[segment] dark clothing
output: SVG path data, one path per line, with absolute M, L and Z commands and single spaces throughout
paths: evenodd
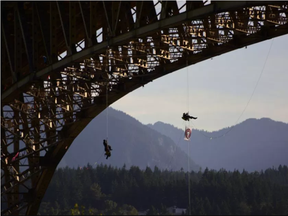
M 190 116 L 188 113 L 183 113 L 182 119 L 185 121 L 189 121 L 191 119 L 197 119 L 197 117 Z
M 108 145 L 107 140 L 103 140 L 104 149 L 106 157 L 107 160 L 109 156 L 110 158 L 111 154 L 112 149 L 110 145 Z
M 110 151 L 105 153 L 106 157 L 106 159 L 109 159 L 107 158 L 111 156 L 111 152 Z

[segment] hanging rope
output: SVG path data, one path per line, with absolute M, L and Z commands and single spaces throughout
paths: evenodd
M 187 140 L 188 150 L 188 190 L 189 204 L 189 208 L 188 215 L 190 215 L 191 198 L 190 191 L 190 146 L 189 148 L 190 144 L 190 138 L 188 142 Z
M 106 86 L 106 139 L 108 143 L 108 97 L 109 85 L 109 81 Z
M 187 160 L 188 165 L 187 169 L 188 183 L 188 203 L 189 201 L 188 215 L 190 215 L 190 204 L 191 206 L 190 201 L 190 138 L 187 142 L 188 148 L 188 152 L 187 156 L 188 162 Z M 186 65 L 187 71 L 186 69 L 187 77 L 187 109 L 189 113 L 189 78 L 188 65 L 188 61 L 186 58 Z M 190 129 L 190 121 L 188 121 L 188 126 Z
M 188 60 L 186 60 L 186 65 L 187 71 L 186 69 L 187 76 L 187 80 L 186 78 L 187 82 L 187 110 L 189 113 L 189 80 L 188 65 Z
M 183 133 L 181 130 L 181 132 L 178 139 L 177 143 L 174 143 L 178 146 L 176 146 L 176 150 L 171 157 L 170 161 L 169 162 L 166 167 L 166 169 L 171 168 L 170 166 L 173 161 L 174 161 L 176 153 L 177 153 L 177 151 L 180 147 L 179 148 L 179 144 L 181 137 L 183 140 Z M 183 126 L 185 126 L 185 123 L 183 123 Z
M 102 156 L 103 157 L 105 153 L 105 152 L 102 153 L 101 151 L 101 153 L 97 158 L 96 163 L 95 161 L 94 165 L 98 164 L 98 163 Z
M 246 110 L 248 106 L 249 105 L 252 98 L 258 85 L 263 73 L 266 66 L 267 61 L 273 44 L 274 39 L 272 39 L 267 55 L 262 68 L 261 72 L 255 85 L 253 90 L 247 103 L 245 107 L 240 115 L 236 121 L 234 125 L 236 125 Z M 217 136 L 214 137 L 208 136 L 200 130 L 199 130 L 201 134 L 205 137 L 209 138 L 210 139 L 215 139 L 220 138 L 224 136 L 230 132 L 235 126 L 231 126 L 224 134 Z
M 106 61 L 106 65 L 105 70 L 107 74 L 108 78 L 108 80 L 106 84 L 106 138 L 108 144 L 108 105 L 109 107 L 108 98 L 109 88 L 110 78 L 109 74 L 110 68 L 110 63 L 111 65 L 110 58 L 110 49 L 108 45 L 108 49 L 106 51 L 106 57 L 107 55 Z M 108 38 L 108 43 L 109 41 L 109 36 Z

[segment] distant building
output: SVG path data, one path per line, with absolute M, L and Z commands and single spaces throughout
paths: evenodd
M 174 215 L 181 215 L 186 213 L 186 209 L 184 208 L 178 208 L 175 206 L 173 206 L 166 209 L 170 212 L 168 213 L 170 213 Z

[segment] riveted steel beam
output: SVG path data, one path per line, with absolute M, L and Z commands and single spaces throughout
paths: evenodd
M 59 55 L 57 48 L 58 41 L 57 34 L 56 32 L 59 25 L 58 19 L 59 21 L 60 17 L 58 2 L 49 2 L 50 6 L 50 12 L 49 10 L 50 20 L 50 62 L 52 63 L 56 63 L 58 60 L 58 53 Z M 67 49 L 68 47 L 68 45 L 67 38 L 64 33 L 65 31 L 63 28 L 63 24 L 61 21 L 60 27 L 62 30 L 62 34 L 63 34 L 66 47 Z
M 73 54 L 77 53 L 76 52 L 76 43 L 79 41 L 76 41 L 76 36 L 77 32 L 76 29 L 80 27 L 77 27 L 76 24 L 76 12 L 77 4 L 79 7 L 79 3 L 78 5 L 77 2 L 70 1 L 72 2 L 69 2 L 69 46 L 72 53 Z
M 17 16 L 22 36 L 23 42 L 24 40 L 24 45 L 28 61 L 29 65 L 30 72 L 32 72 L 34 71 L 33 60 L 33 54 L 31 37 L 31 33 L 28 29 L 28 25 L 27 27 L 28 20 L 26 20 L 26 17 L 24 13 L 24 6 L 22 2 L 18 2 L 16 9 Z
M 49 17 L 42 11 L 44 10 L 42 4 L 39 4 L 39 2 L 34 2 L 34 6 L 35 6 L 34 10 L 36 11 L 36 15 L 38 20 L 39 25 L 39 29 L 41 33 L 42 40 L 41 40 L 43 44 L 47 60 L 47 63 L 45 64 L 48 64 L 50 59 L 49 58 L 51 54 L 50 49 L 50 39 L 49 28 L 50 20 L 46 18 Z M 42 10 L 40 11 L 39 12 L 39 8 L 40 6 Z
M 125 16 L 126 23 L 125 24 L 125 28 L 122 28 L 122 33 L 126 33 L 133 30 L 134 28 L 134 24 L 133 15 L 132 15 L 130 2 L 126 1 L 128 2 L 122 2 L 122 6 L 124 11 L 125 9 L 126 13 L 122 15 Z M 137 12 L 136 15 L 137 17 Z M 141 21 L 141 18 L 140 19 Z
M 22 41 L 19 23 L 18 15 L 17 11 L 17 7 L 14 7 L 14 24 L 15 22 L 14 29 L 14 62 L 15 66 L 14 66 L 17 77 L 17 79 L 18 81 L 21 77 L 22 67 Z
M 162 7 L 160 17 L 161 20 L 166 18 L 167 14 L 167 9 L 168 1 L 166 1 L 162 3 L 161 1 Z
M 85 36 L 86 42 L 85 47 L 89 47 L 92 46 L 91 36 L 89 35 L 86 23 L 87 22 L 83 13 L 82 5 L 81 1 L 77 2 L 79 3 L 79 7 L 81 15 L 83 22 L 83 24 L 85 32 Z
M 105 5 L 107 4 L 111 4 L 111 2 L 107 2 L 106 0 L 106 2 L 102 1 L 105 14 L 106 22 L 107 27 L 108 25 L 108 29 L 107 36 L 105 34 L 104 35 L 104 40 L 110 39 L 111 36 L 112 38 L 112 28 L 111 26 L 112 24 L 109 18 L 110 11 L 108 11 L 109 9 L 110 8 Z M 109 38 L 105 38 L 107 37 L 108 37 Z M 104 32 L 106 32 L 105 30 Z M 113 2 L 112 3 L 113 5 Z
M 14 69 L 14 58 L 11 57 L 11 53 L 10 50 L 11 50 L 8 43 L 6 38 L 6 34 L 3 22 L 2 23 L 2 36 L 4 39 L 5 46 L 8 58 L 10 68 L 12 75 L 14 84 L 16 81 L 17 83 L 17 76 Z
M 63 34 L 67 50 L 68 53 L 66 54 L 71 55 L 73 54 L 70 46 L 69 45 L 68 38 L 68 34 L 65 32 L 68 32 L 67 27 L 65 28 L 66 24 L 65 26 L 63 20 L 64 13 L 62 12 L 63 10 L 61 6 L 60 6 L 58 1 L 56 1 L 56 4 L 57 8 L 60 21 Z M 72 2 L 68 2 L 70 6 L 71 3 Z M 57 24 L 52 21 L 54 25 L 55 23 L 55 25 Z
M 139 28 L 140 26 L 140 22 L 143 9 L 143 1 L 139 2 L 141 1 L 137 2 L 136 11 L 137 9 L 136 17 L 135 28 Z
M 38 23 L 37 20 L 36 6 L 34 3 L 32 6 L 32 37 L 31 35 L 32 41 L 32 51 L 33 63 L 34 69 L 33 67 L 33 72 L 36 72 L 39 68 L 40 70 L 39 65 L 40 61 L 39 60 L 39 51 L 38 47 L 39 39 L 39 29 L 37 23 Z
M 90 18 L 89 16 L 90 21 L 89 32 L 89 36 L 91 39 L 93 45 L 99 44 L 96 38 L 96 31 L 98 30 L 99 26 L 97 21 L 100 19 L 100 14 L 103 13 L 99 11 L 102 9 L 102 8 L 99 10 L 97 10 L 97 7 L 100 7 L 100 2 L 91 1 L 89 9 L 90 7 L 89 13 L 90 11 Z M 102 4 L 101 5 L 102 7 Z
M 115 31 L 116 33 L 117 26 L 119 22 L 119 16 L 121 9 L 121 1 L 119 2 L 113 2 L 113 10 L 112 15 L 114 14 L 115 10 L 117 11 L 116 15 L 117 14 L 115 18 L 113 18 L 114 24 L 112 23 L 113 26 L 112 29 L 113 27 L 112 32 L 112 36 L 115 36 Z M 118 9 L 114 9 L 115 4 L 116 5 L 116 3 L 118 4 L 117 8 Z

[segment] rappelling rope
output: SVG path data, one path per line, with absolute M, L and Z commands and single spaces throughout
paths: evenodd
M 191 205 L 190 198 L 190 137 L 188 141 L 187 139 L 187 145 L 188 149 L 187 158 L 188 159 L 187 163 L 188 165 L 187 169 L 188 183 L 188 203 L 189 201 L 188 206 L 188 215 L 190 215 L 190 208 L 191 210 L 190 205 Z M 188 60 L 186 60 L 186 66 L 187 70 L 186 68 L 187 78 L 187 109 L 189 113 L 189 79 L 188 64 Z M 190 121 L 188 121 L 188 126 L 190 129 Z M 186 128 L 185 129 L 186 131 Z
M 106 139 L 108 143 L 108 94 L 109 88 L 108 90 L 109 86 L 108 88 L 109 84 L 109 81 L 106 86 Z
M 101 154 L 97 158 L 96 162 L 93 164 L 97 166 L 99 161 L 101 159 L 101 157 L 103 157 L 105 153 L 105 151 L 103 153 L 101 152 Z M 97 165 L 96 165 L 97 164 Z
M 176 153 L 177 153 L 177 151 L 180 147 L 179 142 L 180 144 L 180 139 L 183 138 L 183 133 L 181 130 L 177 143 L 175 143 L 176 145 L 176 149 L 174 153 L 173 151 L 173 155 L 172 155 L 170 160 L 167 166 L 166 165 L 166 169 L 171 168 L 172 168 L 171 165 L 172 162 L 174 161 Z M 185 123 L 183 123 L 183 126 L 185 126 Z
M 187 75 L 187 80 L 186 78 L 187 82 L 187 110 L 189 113 L 189 80 L 188 65 L 188 60 L 186 60 L 186 65 L 187 71 L 186 69 Z

